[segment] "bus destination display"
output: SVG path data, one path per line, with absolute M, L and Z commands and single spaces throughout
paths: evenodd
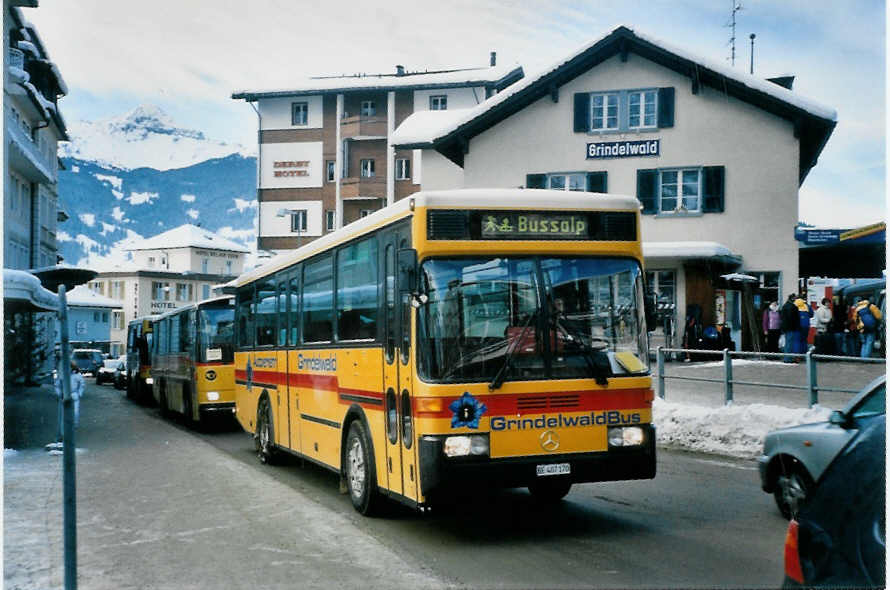
M 482 215 L 481 235 L 482 239 L 560 239 L 579 240 L 588 238 L 588 221 L 586 215 L 570 214 L 544 213 L 502 212 L 497 214 L 491 213 Z

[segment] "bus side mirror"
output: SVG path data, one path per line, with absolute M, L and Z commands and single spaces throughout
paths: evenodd
M 646 291 L 644 298 L 644 304 L 645 316 L 647 327 L 647 331 L 654 331 L 657 322 L 656 303 L 656 299 L 657 297 L 655 293 L 651 291 Z
M 397 254 L 397 265 L 399 293 L 416 293 L 418 290 L 417 251 L 414 249 L 400 249 Z

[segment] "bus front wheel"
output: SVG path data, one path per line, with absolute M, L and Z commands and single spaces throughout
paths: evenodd
M 548 503 L 554 503 L 559 501 L 565 497 L 569 492 L 572 486 L 571 480 L 563 479 L 544 479 L 533 483 L 528 488 L 532 496 L 538 501 Z
M 345 463 L 344 468 L 347 487 L 354 508 L 360 513 L 367 516 L 371 515 L 375 510 L 379 501 L 376 486 L 376 479 L 373 465 L 371 459 L 370 446 L 366 432 L 361 422 L 357 420 L 352 423 L 347 437 L 344 458 Z
M 257 455 L 261 463 L 268 464 L 274 464 L 276 458 L 274 448 L 274 433 L 272 421 L 271 410 L 268 399 L 264 397 L 261 399 L 257 414 L 256 430 L 254 438 Z

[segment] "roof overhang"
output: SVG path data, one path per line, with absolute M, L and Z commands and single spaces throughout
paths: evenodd
M 44 288 L 37 277 L 25 271 L 9 269 L 3 269 L 4 313 L 31 312 L 52 312 L 58 310 L 59 302 L 58 296 Z
M 731 268 L 736 268 L 742 265 L 742 256 L 735 254 L 727 247 L 717 242 L 697 241 L 687 242 L 643 242 L 643 258 L 648 263 L 676 261 L 683 262 L 709 262 L 718 263 Z

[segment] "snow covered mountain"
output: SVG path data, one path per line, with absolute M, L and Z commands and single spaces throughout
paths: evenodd
M 146 167 L 162 170 L 186 167 L 206 160 L 237 154 L 247 157 L 255 154 L 242 145 L 209 139 L 200 131 L 179 127 L 174 122 L 162 109 L 153 105 L 141 105 L 124 115 L 93 122 L 80 121 L 69 124 L 70 143 L 62 144 L 61 156 L 94 162 L 121 169 L 131 169 Z
M 150 237 L 187 223 L 195 224 L 254 249 L 256 244 L 255 226 L 257 214 L 256 187 L 256 158 L 241 146 L 208 139 L 202 131 L 180 127 L 160 108 L 142 105 L 123 116 L 96 122 L 82 122 L 69 127 L 70 143 L 62 148 L 61 155 L 65 170 L 60 171 L 58 184 L 60 205 L 70 218 L 57 226 L 57 238 L 60 252 L 67 263 L 88 266 L 101 271 L 126 261 L 125 245 L 131 240 Z

